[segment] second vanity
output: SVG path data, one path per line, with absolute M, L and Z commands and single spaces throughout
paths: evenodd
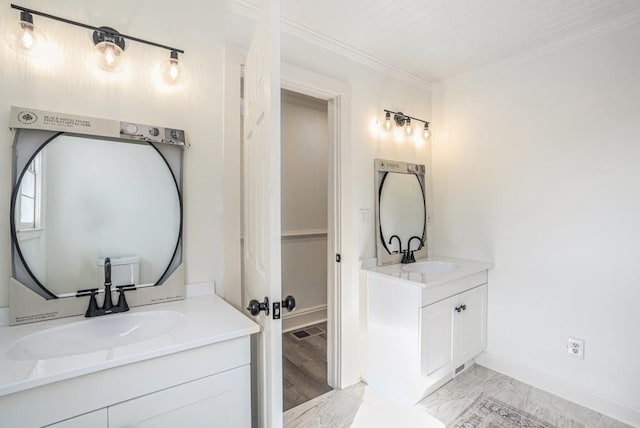
M 448 258 L 421 259 L 417 263 L 382 266 L 363 266 L 361 273 L 366 297 L 365 334 L 366 359 L 364 377 L 368 384 L 401 402 L 416 403 L 470 366 L 476 356 L 486 348 L 487 285 L 487 271 L 494 266 L 488 263 Z
M 180 301 L 136 308 L 127 313 L 89 319 L 75 317 L 21 326 L 0 328 L 0 368 L 0 427 L 53 427 L 57 428 L 90 427 L 106 428 L 188 426 L 249 427 L 251 423 L 250 392 L 250 335 L 259 331 L 259 327 L 217 296 L 208 294 Z M 71 336 L 94 330 L 94 336 L 74 343 Z M 59 347 L 46 336 L 65 342 Z M 113 337 L 106 334 L 113 329 L 121 331 Z

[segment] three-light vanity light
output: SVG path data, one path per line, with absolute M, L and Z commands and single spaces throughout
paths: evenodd
M 430 134 L 429 127 L 430 122 L 425 120 L 410 116 L 405 114 L 401 112 L 396 112 L 384 109 L 385 117 L 384 127 L 387 131 L 391 130 L 392 124 L 392 114 L 393 116 L 393 121 L 397 127 L 404 128 L 405 131 L 409 136 L 413 134 L 414 128 L 412 121 L 422 122 L 424 124 L 422 132 L 424 139 L 428 139 Z
M 20 10 L 20 17 L 18 21 L 8 27 L 5 32 L 5 37 L 9 45 L 17 52 L 30 56 L 37 56 L 41 54 L 47 41 L 46 35 L 34 24 L 33 15 L 41 16 L 50 19 L 91 30 L 93 31 L 92 40 L 99 54 L 98 67 L 103 70 L 111 72 L 117 72 L 122 71 L 124 62 L 124 53 L 126 49 L 126 40 L 132 41 L 164 49 L 169 51 L 169 57 L 160 64 L 160 75 L 165 82 L 171 84 L 181 84 L 184 76 L 183 66 L 179 59 L 178 54 L 184 54 L 183 50 L 120 33 L 115 29 L 105 26 L 97 27 L 16 5 L 11 3 L 11 8 Z

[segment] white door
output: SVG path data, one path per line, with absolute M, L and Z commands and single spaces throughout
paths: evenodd
M 274 312 L 273 303 L 281 303 L 281 262 L 280 127 L 280 0 L 264 0 L 262 8 L 250 46 L 244 69 L 244 100 L 245 104 L 244 129 L 244 247 L 243 256 L 244 304 L 248 305 L 254 299 L 262 303 L 262 311 L 254 317 L 261 326 L 261 332 L 257 340 L 257 371 L 258 427 L 277 428 L 282 427 L 282 320 L 273 320 Z

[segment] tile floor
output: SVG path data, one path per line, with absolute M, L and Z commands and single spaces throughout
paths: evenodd
M 401 406 L 391 402 L 370 389 L 366 384 L 360 383 L 344 390 L 335 390 L 285 412 L 285 428 L 319 428 L 364 427 L 371 428 L 380 427 L 409 428 L 413 427 L 436 428 L 443 428 L 452 422 L 482 393 L 489 395 L 512 406 L 525 411 L 548 423 L 560 428 L 629 428 L 629 426 L 601 414 L 548 393 L 481 366 L 475 365 L 414 406 Z

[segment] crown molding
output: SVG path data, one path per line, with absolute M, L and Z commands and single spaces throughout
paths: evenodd
M 403 81 L 430 92 L 433 88 L 433 83 L 407 71 L 399 67 L 344 43 L 325 34 L 312 29 L 287 18 L 281 18 L 282 31 L 287 34 L 315 45 L 359 63 L 378 71 L 389 73 Z M 256 21 L 259 14 L 259 7 L 245 0 L 226 0 L 227 7 L 231 12 Z

